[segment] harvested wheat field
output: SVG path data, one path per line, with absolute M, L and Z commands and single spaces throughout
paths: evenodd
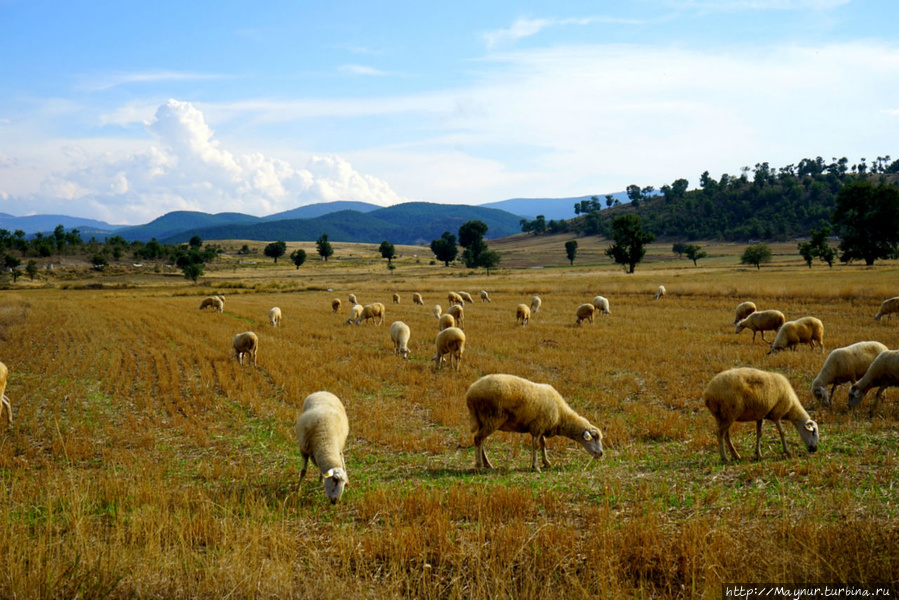
M 499 270 L 489 275 L 400 257 L 393 272 L 377 261 L 351 268 L 348 261 L 265 268 L 263 278 L 248 268 L 214 271 L 197 286 L 175 277 L 77 281 L 6 290 L 0 296 L 0 358 L 7 366 L 14 423 L 0 420 L 0 598 L 547 598 L 720 598 L 723 582 L 826 582 L 899 584 L 899 505 L 896 500 L 899 441 L 899 391 L 888 389 L 874 411 L 872 391 L 856 410 L 847 408 L 847 384 L 839 387 L 830 406 L 813 403 L 809 387 L 827 355 L 807 346 L 774 355 L 750 331 L 734 334 L 734 307 L 746 299 L 794 318 L 810 315 L 822 319 L 826 350 L 868 339 L 899 349 L 899 324 L 872 318 L 883 299 L 899 294 L 897 265 L 804 268 L 799 257 L 756 271 L 712 255 L 695 268 L 684 261 L 644 264 L 632 276 L 610 266 Z M 464 393 L 477 378 L 503 372 L 554 386 L 576 411 L 604 430 L 605 457 L 595 460 L 564 436 L 546 440 L 552 468 L 531 472 L 529 435 L 496 432 L 485 443 L 496 470 L 477 473 Z M 761 461 L 753 461 L 754 423 L 735 424 L 732 437 L 744 460 L 725 466 L 718 455 L 713 419 L 699 398 L 714 374 L 738 365 L 784 373 L 821 429 L 820 450 L 810 455 L 791 424 L 783 423 L 792 458 L 784 457 L 774 424 L 764 423 Z M 305 396 L 323 389 L 342 399 L 351 425 L 345 455 L 349 482 L 339 504 L 328 503 L 314 465 L 303 482 L 293 428 Z M 476 302 L 464 305 L 466 346 L 460 370 L 434 369 L 435 303 L 446 308 L 449 291 L 468 291 Z M 347 325 L 349 294 L 386 305 L 385 325 Z M 232 359 L 232 337 L 247 330 L 259 336 L 258 367 Z M 612 314 L 575 326 L 575 309 L 599 293 L 610 300 Z M 411 326 L 410 358 L 396 357 L 387 329 L 397 319 Z M 525 327 L 516 324 L 515 307 L 537 294 L 544 302 Z M 198 310 L 202 297 L 223 292 L 224 313 Z M 276 305 L 284 312 L 280 329 L 270 326 L 267 312 Z M 659 283 L 668 289 L 664 299 L 652 300 Z M 423 294 L 425 306 L 412 304 L 413 291 Z M 488 289 L 492 303 L 478 301 L 480 289 Z M 332 298 L 344 300 L 339 313 L 331 312 Z

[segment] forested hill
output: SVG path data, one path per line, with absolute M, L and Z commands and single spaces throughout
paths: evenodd
M 890 162 L 888 157 L 879 158 L 870 166 L 863 161 L 853 166 L 844 158 L 828 163 L 821 158 L 801 160 L 798 164 L 773 169 L 768 163 L 757 164 L 754 169 L 744 169 L 738 177 L 724 174 L 717 181 L 706 172 L 701 176 L 698 189 L 687 191 L 690 182 L 681 178 L 655 192 L 650 188 L 638 190 L 636 185 L 628 187 L 631 202 L 602 211 L 603 217 L 593 220 L 594 226 L 604 230 L 614 216 L 623 212 L 636 212 L 642 219 L 644 228 L 659 237 L 693 240 L 710 239 L 741 241 L 752 239 L 786 239 L 809 235 L 811 230 L 830 224 L 837 195 L 843 186 L 860 178 L 867 178 L 876 184 L 883 182 L 893 185 L 899 184 L 899 161 Z

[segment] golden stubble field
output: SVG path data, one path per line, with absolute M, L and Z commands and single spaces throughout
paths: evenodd
M 826 356 L 806 348 L 767 357 L 767 346 L 733 333 L 733 309 L 742 299 L 783 311 L 789 319 L 812 314 L 824 321 L 827 350 L 870 338 L 899 348 L 899 324 L 871 319 L 881 300 L 897 294 L 897 264 L 806 268 L 781 262 L 757 272 L 714 255 L 705 269 L 666 262 L 642 264 L 633 276 L 609 266 L 500 270 L 492 275 L 430 265 L 408 254 L 392 273 L 376 260 L 217 269 L 196 286 L 175 277 L 111 277 L 101 286 L 49 282 L 0 292 L 0 356 L 9 368 L 14 426 L 0 422 L 0 597 L 280 598 L 397 597 L 449 598 L 622 597 L 720 597 L 722 582 L 899 582 L 899 507 L 896 502 L 899 401 L 891 389 L 872 415 L 872 392 L 858 410 L 848 410 L 844 385 L 829 408 L 813 404 L 809 386 Z M 570 439 L 548 440 L 553 469 L 532 473 L 528 436 L 497 433 L 486 442 L 497 471 L 477 474 L 463 395 L 468 385 L 488 373 L 510 373 L 555 386 L 576 410 L 604 429 L 606 456 L 594 462 Z M 699 399 L 710 377 L 733 366 L 751 366 L 785 373 L 821 430 L 820 451 L 808 455 L 791 424 L 784 427 L 794 458 L 784 458 L 772 423 L 763 427 L 763 458 L 724 467 L 717 453 L 713 420 Z M 328 504 L 314 468 L 301 484 L 293 426 L 306 394 L 328 389 L 344 401 L 352 427 L 345 454 L 350 481 L 341 504 Z M 477 301 L 465 307 L 466 350 L 460 371 L 433 371 L 434 303 L 446 307 L 447 291 L 469 291 Z M 345 325 L 351 291 L 364 303 L 382 301 L 387 307 L 386 325 Z M 240 366 L 231 357 L 231 337 L 249 329 L 260 335 L 259 367 Z M 598 293 L 610 298 L 612 315 L 576 327 L 574 309 Z M 410 360 L 394 357 L 387 326 L 398 319 L 412 327 Z M 515 305 L 540 294 L 544 305 L 525 328 L 515 325 Z M 751 456 L 755 425 L 737 424 L 733 436 L 744 457 Z M 198 311 L 201 297 L 220 291 L 227 297 L 223 314 Z M 272 305 L 285 314 L 280 330 L 267 324 Z M 656 303 L 651 296 L 661 282 L 669 295 Z M 478 290 L 489 289 L 492 303 L 477 302 Z M 338 315 L 329 306 L 335 296 L 345 301 Z M 410 303 L 414 291 L 423 293 L 425 307 Z

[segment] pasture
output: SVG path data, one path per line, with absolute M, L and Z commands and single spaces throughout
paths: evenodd
M 0 597 L 382 598 L 721 597 L 721 582 L 899 582 L 899 505 L 896 501 L 899 393 L 890 389 L 872 414 L 872 391 L 857 410 L 848 410 L 844 384 L 830 406 L 815 405 L 808 387 L 827 355 L 806 347 L 774 355 L 748 331 L 734 335 L 733 309 L 743 299 L 783 311 L 789 320 L 811 314 L 824 321 L 826 350 L 869 338 L 899 349 L 899 324 L 872 319 L 882 299 L 899 294 L 897 264 L 805 268 L 797 255 L 756 271 L 712 255 L 695 268 L 686 261 L 644 264 L 631 276 L 609 265 L 474 272 L 401 257 L 394 272 L 377 260 L 215 269 L 195 286 L 178 277 L 114 275 L 85 282 L 75 279 L 9 289 L 0 293 L 0 358 L 9 368 L 14 424 L 0 423 Z M 595 461 L 566 437 L 547 440 L 552 469 L 531 473 L 529 436 L 496 432 L 485 444 L 496 471 L 476 472 L 464 392 L 473 381 L 488 373 L 509 373 L 554 386 L 576 411 L 604 430 L 605 457 Z M 723 466 L 717 451 L 713 419 L 700 401 L 702 390 L 715 373 L 739 365 L 778 371 L 788 378 L 821 431 L 820 451 L 809 455 L 791 424 L 783 425 L 794 458 L 784 458 L 774 425 L 763 425 L 762 461 L 751 460 L 755 424 L 736 424 L 732 435 L 744 461 Z M 328 504 L 314 466 L 302 483 L 293 427 L 304 397 L 317 390 L 333 391 L 345 404 L 351 429 L 345 454 L 349 481 L 341 503 Z M 465 305 L 466 348 L 460 371 L 434 369 L 435 303 L 447 308 L 447 291 L 470 291 L 476 303 Z M 385 325 L 347 326 L 348 294 L 387 306 Z M 231 337 L 249 329 L 259 336 L 258 368 L 232 359 Z M 600 293 L 611 300 L 611 314 L 576 327 L 575 308 Z M 409 360 L 395 357 L 387 328 L 399 319 L 412 330 Z M 538 294 L 544 303 L 525 328 L 515 324 L 515 306 Z M 198 310 L 203 296 L 224 293 L 224 313 Z M 269 326 L 268 311 L 276 305 L 284 312 L 280 329 Z M 662 282 L 669 295 L 655 302 L 652 294 Z M 479 289 L 489 290 L 492 303 L 478 301 Z M 423 294 L 425 306 L 412 305 L 412 292 Z M 338 315 L 330 309 L 334 297 L 344 300 Z

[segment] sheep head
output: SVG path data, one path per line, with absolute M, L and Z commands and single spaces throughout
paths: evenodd
M 814 398 L 819 401 L 826 405 L 829 405 L 831 401 L 829 393 L 826 386 L 821 385 L 817 385 L 812 388 L 812 393 Z
M 604 454 L 602 442 L 602 432 L 598 429 L 594 428 L 592 429 L 585 429 L 579 439 L 577 440 L 588 453 L 594 458 L 601 458 Z
M 808 450 L 813 453 L 817 451 L 819 436 L 819 429 L 817 423 L 814 421 L 809 419 L 801 423 L 799 422 L 795 423 L 797 429 Z
M 853 408 L 859 404 L 863 398 L 865 394 L 859 389 L 857 385 L 852 385 L 849 390 L 848 399 L 849 408 Z
M 325 493 L 333 505 L 341 498 L 345 486 L 348 480 L 346 472 L 343 468 L 337 467 L 328 470 L 324 477 L 324 485 Z

